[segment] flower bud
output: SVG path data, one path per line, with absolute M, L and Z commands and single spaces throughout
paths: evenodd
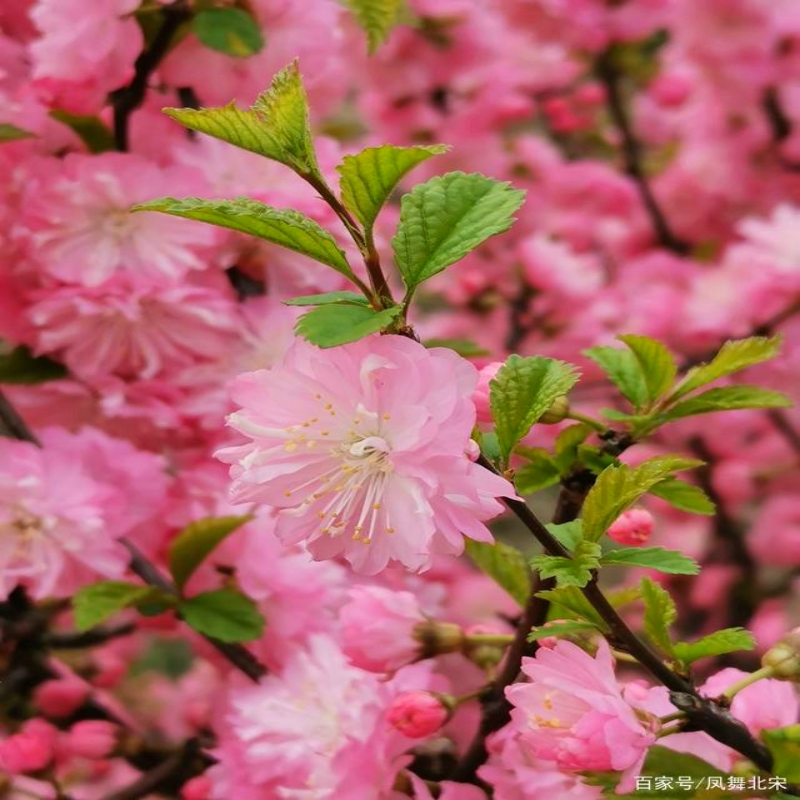
M 389 723 L 402 734 L 410 738 L 423 738 L 431 735 L 438 731 L 447 720 L 452 708 L 452 702 L 448 703 L 444 697 L 425 691 L 413 691 L 403 693 L 397 696 L 389 708 L 386 716 Z
M 650 512 L 642 508 L 634 508 L 622 513 L 608 529 L 607 534 L 611 539 L 620 544 L 630 546 L 639 546 L 645 544 L 651 536 L 654 526 L 654 520 Z
M 102 759 L 109 755 L 115 748 L 117 741 L 117 726 L 110 722 L 102 720 L 87 720 L 78 722 L 72 726 L 66 738 L 66 744 L 70 752 L 75 755 L 90 759 Z
M 565 395 L 555 399 L 545 413 L 540 417 L 539 422 L 543 424 L 556 424 L 564 420 L 570 412 L 570 406 L 567 398 Z
M 56 729 L 44 720 L 38 719 L 32 719 L 24 724 L 20 732 L 10 736 L 0 742 L 0 769 L 12 775 L 16 774 L 36 772 L 45 768 L 53 759 L 56 740 L 58 734 Z
M 464 635 L 460 626 L 453 623 L 444 623 L 431 620 L 416 625 L 413 632 L 414 639 L 421 645 L 421 657 L 426 658 L 445 653 L 456 652 L 461 650 L 464 640 Z
M 770 668 L 772 672 L 772 677 L 783 680 L 800 681 L 800 627 L 794 629 L 781 639 L 766 652 L 761 660 L 762 666 Z
M 90 691 L 89 685 L 75 674 L 68 674 L 63 677 L 44 682 L 35 691 L 35 702 L 42 713 L 49 717 L 66 717 L 73 713 L 86 699 Z
M 492 422 L 490 406 L 490 383 L 495 377 L 502 366 L 504 362 L 496 361 L 487 365 L 480 370 L 477 384 L 472 396 L 472 399 L 476 409 L 476 419 L 479 424 L 488 424 Z
M 184 784 L 181 790 L 181 796 L 182 800 L 206 800 L 210 797 L 211 787 L 211 781 L 206 775 L 201 775 L 191 779 Z

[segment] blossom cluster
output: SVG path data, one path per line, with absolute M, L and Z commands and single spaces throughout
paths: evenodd
M 620 402 L 585 351 L 627 332 L 658 338 L 690 368 L 732 337 L 782 334 L 782 355 L 751 370 L 752 382 L 793 393 L 800 354 L 800 4 L 757 0 L 412 0 L 383 45 L 371 56 L 352 10 L 336 0 L 271 0 L 204 4 L 172 0 L 7 0 L 0 12 L 0 401 L 20 415 L 35 442 L 0 437 L 0 796 L 106 798 L 153 775 L 153 764 L 177 764 L 170 776 L 144 791 L 189 800 L 295 798 L 456 800 L 600 797 L 609 789 L 585 773 L 614 773 L 619 794 L 644 787 L 653 746 L 701 758 L 724 775 L 748 768 L 745 756 L 698 730 L 664 732 L 678 710 L 665 687 L 633 670 L 602 636 L 548 637 L 525 650 L 519 680 L 491 699 L 481 689 L 502 673 L 521 603 L 461 554 L 496 539 L 490 524 L 520 493 L 509 478 L 489 468 L 478 446 L 491 441 L 490 386 L 508 353 L 565 359 L 583 374 L 569 402 L 588 416 Z M 326 229 L 354 265 L 360 253 L 332 207 L 284 165 L 187 131 L 160 112 L 162 107 L 248 105 L 293 58 L 300 60 L 321 172 L 333 187 L 342 158 L 370 145 L 449 143 L 451 150 L 416 167 L 419 181 L 445 170 L 479 171 L 528 191 L 516 225 L 424 284 L 405 329 L 323 350 L 295 336 L 296 297 L 352 289 L 345 276 L 303 255 L 241 233 L 130 207 L 160 196 L 245 197 L 300 212 Z M 789 602 L 800 564 L 799 415 L 791 409 L 681 419 L 632 451 L 631 463 L 671 450 L 697 455 L 707 463 L 698 482 L 717 505 L 718 516 L 694 516 L 655 496 L 626 511 L 607 531 L 614 544 L 673 547 L 703 564 L 697 578 L 658 578 L 679 597 L 685 639 L 744 625 L 763 654 L 796 623 Z M 193 629 L 169 602 L 179 589 L 189 597 L 240 591 L 267 622 L 232 661 L 219 635 Z M 240 523 L 168 598 L 147 596 L 138 559 L 166 581 L 176 540 L 191 522 L 236 516 Z M 729 710 L 752 735 L 800 721 L 797 693 L 790 682 L 766 678 L 733 694 Z M 264 42 L 247 57 L 211 47 L 190 23 L 202 4 L 246 13 Z M 76 633 L 71 597 L 98 583 L 141 589 L 97 639 Z M 717 699 L 758 664 L 740 654 L 697 669 L 700 695 Z M 375 225 L 374 249 L 388 265 L 399 206 L 389 203 Z M 551 450 L 566 421 L 534 427 L 522 447 Z M 479 734 L 489 699 L 506 714 L 487 737 Z M 520 531 L 503 519 L 496 536 L 518 543 Z M 22 358 L 34 377 L 11 374 Z

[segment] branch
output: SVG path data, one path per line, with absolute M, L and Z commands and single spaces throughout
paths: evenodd
M 4 394 L 0 390 L 0 436 L 40 445 L 39 441 L 13 406 L 7 399 Z
M 191 13 L 183 0 L 178 1 L 161 9 L 162 23 L 151 42 L 141 53 L 134 64 L 134 77 L 128 85 L 112 93 L 111 102 L 113 109 L 113 129 L 115 148 L 120 151 L 127 151 L 129 143 L 128 131 L 130 115 L 144 102 L 150 77 L 167 53 L 173 41 L 175 34 L 184 22 L 191 18 Z
M 627 112 L 620 85 L 620 72 L 614 63 L 612 50 L 608 49 L 598 57 L 595 67 L 598 78 L 604 85 L 606 90 L 610 115 L 621 136 L 622 142 L 622 154 L 626 171 L 635 183 L 661 246 L 679 255 L 686 255 L 691 249 L 689 244 L 675 235 L 668 223 L 652 191 L 642 166 L 642 148 L 634 133 L 632 124 Z

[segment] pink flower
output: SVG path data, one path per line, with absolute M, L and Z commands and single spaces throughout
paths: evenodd
M 376 586 L 357 586 L 349 590 L 349 601 L 341 608 L 339 616 L 342 625 L 341 638 L 344 652 L 355 666 L 373 672 L 392 672 L 416 659 L 420 654 L 420 643 L 413 638 L 414 628 L 426 620 L 414 595 L 406 591 L 394 591 Z
M 440 729 L 448 719 L 450 711 L 436 695 L 422 691 L 412 691 L 400 694 L 393 701 L 387 712 L 387 720 L 395 728 L 407 737 L 416 739 L 430 736 Z
M 476 387 L 472 397 L 476 410 L 476 418 L 478 423 L 486 424 L 490 424 L 492 420 L 490 401 L 490 384 L 497 374 L 504 362 L 498 361 L 490 363 L 482 368 L 479 373 Z
M 90 685 L 76 674 L 70 671 L 56 679 L 45 681 L 38 686 L 34 694 L 37 707 L 42 713 L 50 717 L 68 717 L 85 701 L 91 690 Z
M 608 529 L 607 534 L 612 540 L 620 544 L 630 546 L 637 546 L 645 544 L 649 539 L 653 531 L 654 525 L 654 520 L 650 512 L 642 508 L 633 508 L 622 513 L 612 524 Z
M 270 674 L 257 685 L 233 689 L 219 748 L 213 753 L 220 762 L 206 774 L 213 780 L 212 799 L 233 797 L 249 799 L 302 796 L 315 797 L 378 797 L 383 786 L 389 790 L 399 769 L 407 762 L 404 753 L 414 743 L 394 730 L 385 719 L 385 712 L 397 694 L 413 687 L 428 688 L 431 679 L 429 667 L 420 664 L 403 669 L 390 681 L 381 681 L 378 677 L 350 665 L 333 640 L 322 635 L 311 638 L 308 651 L 296 650 L 280 675 Z M 367 780 L 363 795 L 353 791 Z
M 112 373 L 125 377 L 152 378 L 167 369 L 192 365 L 221 357 L 235 341 L 238 322 L 234 301 L 215 289 L 184 284 L 171 286 L 156 282 L 119 276 L 96 287 L 64 287 L 37 294 L 41 299 L 29 309 L 30 318 L 37 328 L 36 352 L 55 354 L 76 374 L 86 379 L 102 377 Z
M 439 348 L 429 349 L 403 336 L 375 336 L 334 349 L 320 350 L 299 339 L 279 366 L 242 375 L 233 383 L 232 397 L 243 408 L 229 417 L 229 425 L 253 441 L 221 450 L 216 456 L 231 464 L 233 502 L 263 502 L 279 508 L 276 534 L 287 543 L 305 541 L 315 560 L 343 556 L 359 571 L 374 575 L 394 560 L 417 572 L 428 568 L 433 551 L 457 554 L 463 551 L 463 536 L 491 542 L 491 535 L 483 522 L 503 510 L 497 496 L 515 496 L 511 484 L 472 462 L 465 454 L 476 415 L 470 397 L 476 382 L 475 369 L 451 351 Z
M 602 639 L 594 658 L 573 643 L 561 640 L 553 649 L 540 649 L 535 658 L 523 659 L 523 671 L 531 682 L 507 687 L 506 696 L 515 708 L 512 712 L 512 724 L 520 733 L 521 740 L 535 757 L 554 762 L 565 771 L 600 770 L 624 771 L 622 790 L 641 767 L 648 749 L 656 741 L 655 732 L 637 716 L 634 710 L 623 698 L 614 674 L 614 663 L 607 643 Z
M 59 165 L 59 171 L 51 175 L 35 174 L 26 192 L 23 209 L 16 235 L 27 241 L 32 255 L 47 273 L 66 282 L 95 287 L 122 269 L 135 275 L 158 279 L 183 277 L 188 271 L 206 268 L 205 255 L 219 235 L 213 227 L 152 212 L 130 213 L 131 205 L 180 189 L 199 189 L 193 175 L 180 168 L 162 169 L 155 163 L 136 155 L 121 153 L 106 153 L 98 155 L 69 154 Z
M 119 577 L 124 573 L 127 563 L 126 551 L 115 542 L 108 528 L 109 512 L 117 501 L 116 494 L 111 488 L 96 481 L 76 461 L 74 452 L 45 447 L 41 449 L 30 443 L 0 439 L 0 531 L 0 597 L 5 598 L 16 585 L 25 585 L 37 600 L 51 595 L 67 597 L 83 584 L 102 576 L 108 578 Z
M 115 724 L 104 720 L 84 720 L 74 724 L 66 735 L 65 745 L 69 753 L 89 759 L 102 759 L 109 755 L 116 745 L 118 728 Z
M 25 722 L 19 732 L 0 741 L 0 769 L 12 774 L 38 771 L 46 767 L 54 757 L 54 750 L 58 733 L 57 729 L 42 719 L 33 719 Z

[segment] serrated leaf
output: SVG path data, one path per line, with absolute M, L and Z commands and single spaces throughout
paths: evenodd
M 179 602 L 178 611 L 187 624 L 200 633 L 223 642 L 242 642 L 256 640 L 262 636 L 266 622 L 252 599 L 232 589 L 222 589 L 203 593 Z
M 551 603 L 551 610 L 554 616 L 559 619 L 570 615 L 590 622 L 601 631 L 607 631 L 607 626 L 602 618 L 578 588 L 573 586 L 566 586 L 550 590 L 541 590 L 536 596 Z
M 546 529 L 568 550 L 573 551 L 581 540 L 581 534 L 582 524 L 581 520 L 574 520 L 560 524 L 552 523 L 545 524 Z
M 658 646 L 667 654 L 672 655 L 673 647 L 669 631 L 670 628 L 677 618 L 677 610 L 674 602 L 668 592 L 658 584 L 648 578 L 643 578 L 640 584 L 641 595 L 645 605 L 645 610 L 643 623 L 645 632 L 649 639 Z
M 45 356 L 35 357 L 27 347 L 21 345 L 6 352 L 0 351 L 0 384 L 15 385 L 32 385 L 67 377 L 68 372 L 63 365 Z
M 368 300 L 362 295 L 348 291 L 336 291 L 297 297 L 283 301 L 285 305 L 292 306 L 317 306 L 333 304 L 353 304 L 361 306 L 365 306 L 369 305 Z
M 199 566 L 224 539 L 252 518 L 248 515 L 240 516 L 212 517 L 201 519 L 191 523 L 182 530 L 170 544 L 168 555 L 170 572 L 178 588 L 182 589 Z
M 95 154 L 115 150 L 115 145 L 113 132 L 98 116 L 78 115 L 59 109 L 49 111 L 51 117 L 71 128 L 78 136 L 90 152 Z
M 35 134 L 10 123 L 0 123 L 0 143 L 4 143 L 23 139 L 36 138 Z
M 486 543 L 468 539 L 465 542 L 465 552 L 477 567 L 488 575 L 510 595 L 522 608 L 527 602 L 531 590 L 530 573 L 525 557 L 515 548 L 500 542 Z
M 431 157 L 445 152 L 450 148 L 445 145 L 402 147 L 386 145 L 367 148 L 354 155 L 345 156 L 342 164 L 337 167 L 340 177 L 341 200 L 362 224 L 368 236 L 381 209 L 399 182 L 411 169 Z
M 677 365 L 673 356 L 663 344 L 649 337 L 634 335 L 623 335 L 618 337 L 631 351 L 636 359 L 645 384 L 646 392 L 645 397 L 647 404 L 652 404 L 671 388 L 677 375 Z
M 679 642 L 674 645 L 674 654 L 678 660 L 686 664 L 690 664 L 699 659 L 738 651 L 755 649 L 755 640 L 752 633 L 741 627 L 735 627 L 716 631 L 693 642 Z
M 710 362 L 700 365 L 689 370 L 684 378 L 677 386 L 670 399 L 675 400 L 700 387 L 726 376 L 733 374 L 753 365 L 772 359 L 779 354 L 782 339 L 779 335 L 771 338 L 763 337 L 751 337 L 744 339 L 726 342 Z
M 530 562 L 532 567 L 537 570 L 543 579 L 555 578 L 557 586 L 570 586 L 583 587 L 591 580 L 594 570 L 599 566 L 600 546 L 596 543 L 583 540 L 577 543 L 571 558 L 558 556 L 542 555 L 534 557 Z
M 727 410 L 779 408 L 789 407 L 793 405 L 792 401 L 783 393 L 754 386 L 737 385 L 711 389 L 677 403 L 658 417 L 659 421 L 663 422 L 701 414 Z
M 464 358 L 470 358 L 489 355 L 489 351 L 472 341 L 467 339 L 437 338 L 431 338 L 423 341 L 424 347 L 431 348 L 441 347 L 453 350 Z
M 505 462 L 516 445 L 529 431 L 531 427 L 548 409 L 555 399 L 567 393 L 577 381 L 576 368 L 564 362 L 542 357 L 525 357 L 511 355 L 490 382 L 490 405 L 502 456 Z
M 234 57 L 245 58 L 260 52 L 264 44 L 262 33 L 257 21 L 248 13 L 238 8 L 208 8 L 197 12 L 192 21 L 192 29 L 201 43 L 211 49 Z
M 402 311 L 401 307 L 397 306 L 377 312 L 369 306 L 345 305 L 332 304 L 319 306 L 300 317 L 295 326 L 295 332 L 312 343 L 324 348 L 333 347 L 358 340 L 373 333 L 377 333 L 388 327 Z
M 588 436 L 592 433 L 592 429 L 584 423 L 577 423 L 568 426 L 560 431 L 555 441 L 555 462 L 562 476 L 568 475 L 578 458 L 579 449 Z
M 601 472 L 585 499 L 582 515 L 584 537 L 592 541 L 599 541 L 613 522 L 626 510 L 655 485 L 672 476 L 672 472 L 688 469 L 701 465 L 701 461 L 675 456 L 665 456 L 651 459 L 634 468 L 624 464 L 610 466 Z
M 354 277 L 345 255 L 329 232 L 309 218 L 291 209 L 279 209 L 242 197 L 231 200 L 218 200 L 198 198 L 187 198 L 179 199 L 166 197 L 133 206 L 132 211 L 155 211 L 189 219 L 205 222 L 251 235 L 302 254 L 330 266 L 350 279 Z
M 530 494 L 560 482 L 560 472 L 557 464 L 547 451 L 541 449 L 541 452 L 529 457 L 529 462 L 515 471 L 514 478 L 514 483 L 517 490 L 520 494 Z
M 800 781 L 800 723 L 786 727 L 762 730 L 760 736 L 767 746 L 774 759 L 773 774 L 791 782 Z
M 404 0 L 344 0 L 344 4 L 351 9 L 359 25 L 367 35 L 369 53 L 373 54 L 381 44 L 385 41 L 393 27 L 397 24 L 401 12 L 404 7 Z
M 568 637 L 571 635 L 597 631 L 596 626 L 589 622 L 576 620 L 553 621 L 543 626 L 539 626 L 532 629 L 527 638 L 528 642 L 534 642 L 552 636 L 563 636 Z
M 642 548 L 638 547 L 620 548 L 606 553 L 600 558 L 601 565 L 615 565 L 636 566 L 650 568 L 669 574 L 683 574 L 690 575 L 699 574 L 700 568 L 696 561 L 679 552 L 657 547 Z
M 636 357 L 631 350 L 606 346 L 597 346 L 583 351 L 583 354 L 599 365 L 610 380 L 631 403 L 636 408 L 640 408 L 645 405 L 647 397 L 647 385 Z
M 494 180 L 483 175 L 452 172 L 417 185 L 402 198 L 400 222 L 392 243 L 397 265 L 410 292 L 421 283 L 462 258 L 492 236 L 510 229 L 524 198 L 524 192 L 512 188 L 510 184 Z
M 670 503 L 673 507 L 687 512 L 706 515 L 714 515 L 716 508 L 715 504 L 701 488 L 675 478 L 669 478 L 660 482 L 650 489 L 650 493 Z
M 296 60 L 276 75 L 267 91 L 260 95 L 249 110 L 240 109 L 232 102 L 225 106 L 217 108 L 191 109 L 164 108 L 165 113 L 186 127 L 215 137 L 282 163 L 304 176 L 321 177 L 311 136 L 307 99 Z
M 146 600 L 160 598 L 161 593 L 149 586 L 144 586 L 123 581 L 103 581 L 98 583 L 82 587 L 72 598 L 75 626 L 78 631 L 85 631 L 94 627 L 121 610 L 134 606 Z

